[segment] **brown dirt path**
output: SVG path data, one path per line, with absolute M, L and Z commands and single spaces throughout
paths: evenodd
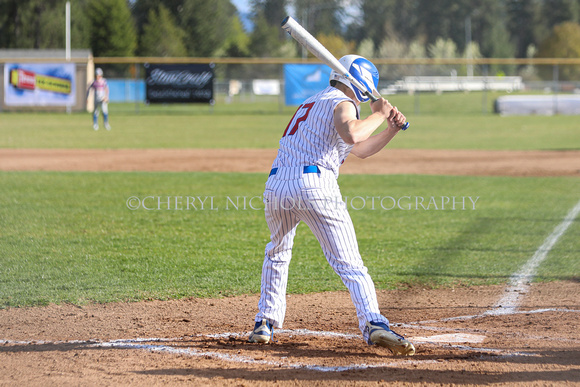
M 276 150 L 268 149 L 128 149 L 112 150 L 90 149 L 0 149 L 0 170 L 10 171 L 186 171 L 241 172 L 267 172 L 276 154 Z M 508 151 L 389 149 L 365 160 L 361 160 L 353 156 L 349 157 L 341 169 L 341 173 L 348 174 L 362 173 L 369 174 L 425 174 L 448 175 L 497 176 L 573 176 L 580 177 L 580 151 Z
M 533 285 L 518 313 L 498 316 L 483 316 L 505 292 L 503 286 L 438 289 L 414 288 L 396 291 L 379 291 L 378 296 L 381 309 L 394 325 L 403 324 L 397 330 L 415 342 L 418 354 L 411 358 L 394 357 L 385 349 L 366 345 L 357 333 L 355 312 L 347 292 L 289 296 L 286 329 L 292 331 L 276 333 L 276 343 L 265 345 L 249 344 L 246 340 L 257 306 L 258 297 L 254 295 L 217 299 L 194 299 L 78 306 L 66 305 L 0 310 L 0 385 L 36 386 L 67 385 L 99 386 L 104 385 L 129 385 L 292 386 L 363 385 L 496 385 L 580 385 L 580 332 L 578 328 L 580 282 L 554 282 Z M 164 342 L 152 340 L 137 342 L 126 341 L 138 338 L 165 338 Z M 323 332 L 343 335 L 331 336 Z M 447 318 L 465 316 L 454 320 Z

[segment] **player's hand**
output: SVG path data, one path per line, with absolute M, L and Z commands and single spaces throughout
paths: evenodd
M 373 102 L 370 103 L 372 114 L 377 113 L 382 114 L 385 120 L 389 119 L 393 115 L 394 117 L 394 114 L 392 114 L 393 107 L 388 101 L 383 98 L 379 98 L 377 101 Z
M 393 107 L 391 111 L 391 117 L 388 118 L 388 125 L 389 129 L 398 131 L 399 130 L 404 126 L 406 122 L 406 118 L 402 113 L 398 111 L 397 107 Z

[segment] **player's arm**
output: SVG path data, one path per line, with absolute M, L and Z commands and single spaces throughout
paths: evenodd
M 91 89 L 94 87 L 94 82 L 92 82 L 89 86 L 86 93 L 86 99 L 88 99 Z
M 335 108 L 334 115 L 334 124 L 338 133 L 347 144 L 352 145 L 362 142 L 369 138 L 380 125 L 384 122 L 388 115 L 388 111 L 385 116 L 386 109 L 378 110 L 363 120 L 359 120 L 357 117 L 357 111 L 355 105 L 349 101 L 343 101 Z
M 384 148 L 395 136 L 406 121 L 406 117 L 395 107 L 393 110 L 394 114 L 392 118 L 387 118 L 388 125 L 386 129 L 362 142 L 355 144 L 351 151 L 356 156 L 363 159 L 372 156 Z
M 109 100 L 109 91 L 108 82 L 106 82 L 105 85 L 105 89 L 104 102 L 108 102 Z

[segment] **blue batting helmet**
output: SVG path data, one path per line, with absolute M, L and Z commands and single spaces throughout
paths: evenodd
M 347 55 L 342 57 L 339 61 L 347 70 L 351 76 L 357 80 L 371 93 L 378 88 L 379 72 L 372 62 L 361 56 L 355 55 Z M 351 82 L 344 76 L 333 70 L 330 75 L 330 81 L 335 80 L 344 84 L 352 90 L 359 102 L 365 102 L 369 100 L 364 94 L 351 84 Z

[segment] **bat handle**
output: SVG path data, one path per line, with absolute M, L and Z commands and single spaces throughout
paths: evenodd
M 411 123 L 407 122 L 401 127 L 401 130 L 405 131 L 405 130 L 409 128 L 410 124 Z

